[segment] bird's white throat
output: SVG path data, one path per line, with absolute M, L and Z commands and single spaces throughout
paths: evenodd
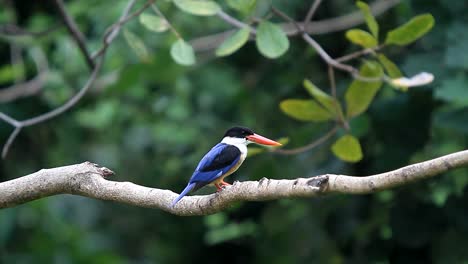
M 223 143 L 236 146 L 241 152 L 241 154 L 247 154 L 247 145 L 251 143 L 253 143 L 252 142 L 244 138 L 230 137 L 224 137 L 221 143 Z

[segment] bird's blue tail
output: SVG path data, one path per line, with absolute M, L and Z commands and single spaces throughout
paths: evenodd
M 178 202 L 189 192 L 195 187 L 196 183 L 194 182 L 190 183 L 189 183 L 176 199 L 172 202 L 171 207 L 174 207 L 176 204 Z

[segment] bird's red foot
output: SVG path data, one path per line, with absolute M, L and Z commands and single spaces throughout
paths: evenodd
M 223 181 L 223 179 L 220 183 L 220 185 L 225 186 L 230 186 L 232 185 L 228 183 Z
M 222 190 L 222 187 L 218 184 L 216 183 L 214 184 L 217 189 L 217 193 L 218 192 Z

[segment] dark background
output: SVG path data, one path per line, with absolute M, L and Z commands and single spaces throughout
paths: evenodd
M 69 195 L 50 197 L 0 211 L 0 263 L 209 263 L 230 262 L 261 263 L 466 263 L 468 259 L 468 175 L 466 169 L 459 169 L 422 182 L 369 195 L 330 195 L 318 198 L 238 203 L 222 213 L 200 217 L 178 217 L 159 210 L 145 209 Z M 147 186 L 180 191 L 185 185 L 198 161 L 208 149 L 219 141 L 227 128 L 239 124 L 251 127 L 257 132 L 271 138 L 290 137 L 288 148 L 303 145 L 324 134 L 332 124 L 298 122 L 284 115 L 277 105 L 285 98 L 307 98 L 308 94 L 302 87 L 302 79 L 307 78 L 328 92 L 326 66 L 311 48 L 298 38 L 291 38 L 290 50 L 278 60 L 267 59 L 260 55 L 252 41 L 234 55 L 224 58 L 216 58 L 209 54 L 197 54 L 198 64 L 193 67 L 182 67 L 173 62 L 169 54 L 170 44 L 176 39 L 169 32 L 158 34 L 148 31 L 135 19 L 124 27 L 142 38 L 152 55 L 150 63 L 140 62 L 121 35 L 111 46 L 96 87 L 73 109 L 48 122 L 24 129 L 14 143 L 6 159 L 0 162 L 0 180 L 5 181 L 45 168 L 78 163 L 88 160 L 110 168 L 117 173 L 113 180 L 128 181 Z M 328 173 L 338 173 L 362 176 L 390 170 L 466 148 L 468 127 L 468 55 L 468 3 L 464 1 L 432 0 L 405 1 L 378 18 L 382 33 L 396 27 L 418 14 L 429 12 L 436 18 L 436 25 L 428 35 L 416 43 L 404 48 L 392 47 L 384 50 L 408 77 L 424 70 L 433 73 L 436 79 L 432 84 L 403 93 L 385 85 L 367 112 L 351 122 L 354 134 L 358 135 L 363 147 L 364 159 L 357 164 L 346 164 L 334 157 L 329 150 L 331 141 L 311 151 L 292 156 L 264 153 L 250 157 L 238 172 L 227 180 L 289 179 Z M 0 38 L 0 88 L 12 85 L 14 78 L 10 63 L 10 42 L 23 47 L 27 79 L 33 78 L 36 70 L 30 54 L 39 48 L 47 56 L 50 72 L 40 95 L 1 104 L 0 109 L 20 120 L 34 116 L 60 106 L 81 87 L 90 74 L 79 50 L 62 26 L 43 38 Z M 118 18 L 127 1 L 82 1 L 66 1 L 67 8 L 85 34 L 89 48 L 94 51 L 99 47 L 104 30 Z M 15 18 L 20 26 L 34 31 L 48 28 L 62 23 L 49 1 L 22 1 L 0 2 L 0 23 L 11 23 Z M 217 32 L 229 27 L 217 17 L 202 18 L 182 13 L 167 1 L 159 1 L 158 5 L 186 40 Z M 337 57 L 356 50 L 340 32 L 315 37 L 332 56 Z M 356 11 L 353 1 L 329 0 L 322 4 L 315 19 L 324 19 Z M 297 19 L 302 19 L 310 6 L 309 1 L 272 1 L 275 6 Z M 339 73 L 337 77 L 340 96 L 351 81 L 348 75 Z M 3 122 L 0 126 L 0 142 L 5 142 L 13 128 Z M 215 189 L 205 188 L 198 193 L 211 193 Z

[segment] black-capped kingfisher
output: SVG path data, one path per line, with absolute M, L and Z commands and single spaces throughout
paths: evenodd
M 208 184 L 213 184 L 219 192 L 223 187 L 231 184 L 224 182 L 224 178 L 235 172 L 238 169 L 245 159 L 247 155 L 247 145 L 251 143 L 255 143 L 263 145 L 276 146 L 280 146 L 280 143 L 254 133 L 251 129 L 243 127 L 234 127 L 227 130 L 221 142 L 216 145 L 202 158 L 191 177 L 186 187 L 172 203 L 172 207 L 174 207 L 176 203 L 191 191 L 195 191 Z

